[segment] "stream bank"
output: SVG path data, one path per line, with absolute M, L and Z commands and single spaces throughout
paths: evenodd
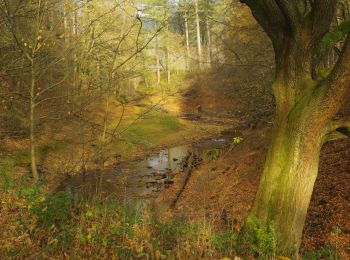
M 136 200 L 145 200 L 157 197 L 159 193 L 163 191 L 174 183 L 173 179 L 177 174 L 181 174 L 188 161 L 189 154 L 194 154 L 198 160 L 206 156 L 219 156 L 220 150 L 231 143 L 232 137 L 227 135 L 220 135 L 220 136 L 209 138 L 194 142 L 159 150 L 158 152 L 146 157 L 127 162 L 123 162 L 118 164 L 112 168 L 98 172 L 92 172 L 78 175 L 65 179 L 58 188 L 58 190 L 63 190 L 74 196 L 75 195 L 82 196 L 87 198 L 92 197 L 98 193 L 104 196 L 112 196 L 121 201 L 127 202 L 128 205 Z

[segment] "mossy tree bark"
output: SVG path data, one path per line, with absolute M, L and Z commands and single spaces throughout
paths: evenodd
M 275 228 L 277 243 L 277 253 L 282 255 L 296 257 L 301 243 L 302 233 L 307 212 L 318 171 L 319 157 L 322 145 L 330 139 L 336 131 L 349 125 L 347 120 L 337 121 L 332 120 L 348 98 L 350 90 L 350 40 L 348 35 L 343 45 L 341 56 L 327 79 L 319 79 L 315 71 L 316 49 L 329 29 L 337 6 L 337 0 L 313 1 L 245 0 L 244 2 L 250 7 L 255 18 L 264 29 L 270 38 L 274 47 L 276 63 L 276 73 L 273 89 L 276 101 L 276 110 L 272 140 L 270 144 L 264 170 L 256 197 L 252 212 L 262 223 L 273 223 Z

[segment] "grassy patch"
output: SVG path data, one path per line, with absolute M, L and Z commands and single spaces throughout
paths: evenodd
M 336 250 L 334 248 L 327 246 L 317 250 L 304 252 L 303 257 L 304 260 L 312 260 L 325 259 L 340 260 L 340 258 L 337 254 Z
M 163 138 L 171 134 L 173 134 L 180 130 L 182 125 L 180 121 L 175 117 L 165 113 L 159 112 L 151 112 L 143 118 L 139 120 L 129 127 L 125 134 L 126 139 L 133 143 L 155 144 Z
M 9 158 L 5 158 L 5 160 L 4 161 L 0 163 L 0 173 L 1 189 L 6 191 L 11 187 L 12 183 L 12 179 L 10 175 L 13 169 L 13 160 L 12 160 Z
M 65 140 L 67 141 L 62 141 L 54 143 L 39 147 L 36 148 L 36 154 L 38 162 L 39 163 L 45 159 L 49 153 L 55 152 L 65 148 L 70 142 L 69 140 Z M 28 148 L 27 150 L 20 152 L 12 154 L 7 155 L 4 159 L 4 161 L 9 161 L 13 164 L 17 165 L 30 164 L 31 160 L 30 159 L 30 151 Z

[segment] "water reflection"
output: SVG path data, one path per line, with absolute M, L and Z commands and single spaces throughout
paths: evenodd
M 159 153 L 151 156 L 140 161 L 135 161 L 123 163 L 116 168 L 107 170 L 99 174 L 92 173 L 87 176 L 74 176 L 64 181 L 59 189 L 63 189 L 68 191 L 73 194 L 80 194 L 84 196 L 90 196 L 95 193 L 99 187 L 102 194 L 108 195 L 112 194 L 120 198 L 149 198 L 157 195 L 159 191 L 163 190 L 166 185 L 170 183 L 172 176 L 177 173 L 181 172 L 183 165 L 184 159 L 191 151 L 200 154 L 211 149 L 221 148 L 230 142 L 231 137 L 220 137 L 212 139 L 206 140 L 190 145 L 184 145 L 173 147 L 159 151 Z

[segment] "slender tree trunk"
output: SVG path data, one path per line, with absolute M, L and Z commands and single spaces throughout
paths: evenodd
M 64 1 L 63 12 L 64 38 L 64 44 L 65 52 L 68 53 L 70 48 L 71 32 L 70 24 L 71 25 L 70 19 L 70 15 L 69 6 L 68 8 L 69 3 L 66 1 Z M 72 92 L 71 79 L 71 63 L 70 55 L 68 58 L 68 55 L 65 59 L 66 66 L 65 67 L 66 80 L 65 84 L 67 88 L 67 101 L 70 102 L 71 100 L 70 96 L 71 96 L 74 91 L 74 89 Z M 74 70 L 73 73 L 74 75 Z
M 101 138 L 102 142 L 105 142 L 106 138 L 107 131 L 108 127 L 108 117 L 109 109 L 109 105 L 110 101 L 108 96 L 106 99 L 105 108 L 104 121 L 103 125 L 104 125 L 102 134 Z
M 195 11 L 196 23 L 197 39 L 197 43 L 198 59 L 199 67 L 201 70 L 203 61 L 202 52 L 201 36 L 200 27 L 199 9 L 198 7 L 198 0 L 195 0 Z
M 187 58 L 187 68 L 190 69 L 191 59 L 190 47 L 189 38 L 188 21 L 187 13 L 186 11 L 184 15 L 185 29 L 185 36 L 186 42 Z
M 168 47 L 167 46 L 166 52 L 167 50 L 167 83 L 170 84 L 171 82 L 171 76 L 170 61 L 170 55 Z
M 160 65 L 159 49 L 158 36 L 156 36 L 156 65 L 157 69 L 156 67 L 157 73 L 157 84 L 159 85 L 161 81 Z
M 167 39 L 166 54 L 167 71 L 167 83 L 170 84 L 171 82 L 171 77 L 170 60 L 170 55 L 169 48 L 170 44 L 169 39 L 169 35 L 167 35 Z M 168 30 L 169 33 L 169 28 L 167 28 Z
M 118 59 L 119 50 L 122 46 L 123 45 L 122 43 L 124 36 L 125 30 L 125 26 L 126 18 L 127 17 L 123 16 L 122 21 L 120 35 L 119 34 L 120 41 L 118 47 L 118 49 L 114 50 L 114 54 L 111 71 L 110 76 L 110 80 L 108 89 L 111 89 L 113 84 L 115 85 L 114 89 L 114 93 L 116 97 L 120 97 L 120 87 L 119 82 L 116 82 L 117 73 L 118 66 L 117 68 L 118 62 L 117 63 Z
M 208 16 L 206 19 L 207 38 L 207 42 L 208 54 L 207 59 L 208 57 L 208 67 L 211 67 L 212 57 L 211 40 L 211 34 L 210 30 Z
M 80 95 L 80 91 L 78 86 L 80 83 L 78 84 L 79 68 L 77 52 L 78 31 L 78 10 L 79 6 L 78 2 L 74 2 L 74 12 L 73 16 L 74 20 L 73 22 L 74 34 L 74 44 L 73 48 L 74 54 L 73 65 L 74 69 L 73 70 L 74 73 L 73 78 L 73 85 L 74 95 Z
M 35 68 L 34 55 L 32 56 L 31 65 L 31 75 L 30 96 L 30 102 L 29 121 L 30 147 L 31 169 L 33 177 L 36 182 L 39 180 L 39 176 L 37 168 L 36 150 L 35 129 L 35 76 L 36 78 Z
M 38 40 L 36 36 L 31 51 L 31 56 L 27 55 L 27 59 L 30 63 L 30 67 L 31 71 L 30 76 L 30 85 L 29 94 L 30 98 L 29 103 L 29 127 L 30 149 L 31 167 L 33 178 L 36 183 L 40 178 L 37 168 L 36 146 L 35 125 L 35 119 L 36 121 L 35 115 L 36 99 L 40 93 L 36 93 L 36 79 L 37 75 L 36 66 L 37 66 L 36 61 L 36 52 L 37 50 Z M 36 31 L 35 35 L 39 35 L 39 31 L 41 22 L 41 14 L 40 9 L 41 11 L 42 4 L 41 0 L 39 0 L 37 9 L 36 18 Z
M 106 98 L 104 113 L 103 129 L 100 142 L 100 160 L 99 165 L 101 171 L 104 168 L 105 154 L 106 139 L 107 135 L 108 125 L 108 119 L 110 100 L 108 95 Z
M 99 79 L 98 83 L 99 91 L 99 96 L 102 97 L 103 97 L 104 92 L 103 85 L 102 69 L 101 62 L 102 64 L 101 60 L 96 61 L 98 62 L 97 66 L 96 67 L 97 78 Z

